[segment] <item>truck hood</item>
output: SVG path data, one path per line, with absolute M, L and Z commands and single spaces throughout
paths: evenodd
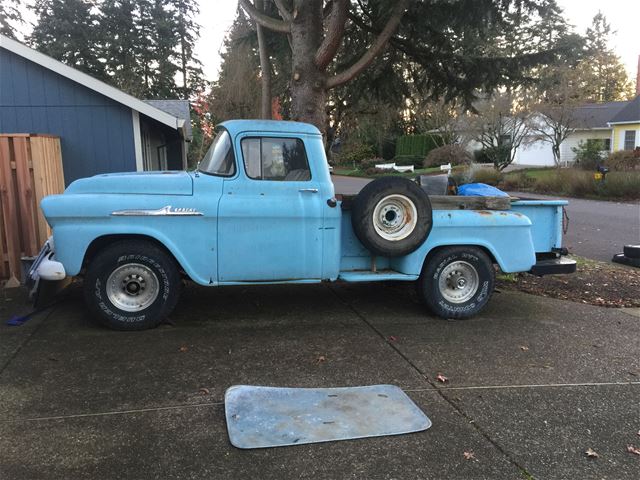
M 125 194 L 166 195 L 193 195 L 193 180 L 190 174 L 186 172 L 170 171 L 159 171 L 157 172 L 136 172 L 104 174 L 82 179 L 76 180 L 65 190 L 65 194 L 84 194 L 88 193 L 95 194 Z

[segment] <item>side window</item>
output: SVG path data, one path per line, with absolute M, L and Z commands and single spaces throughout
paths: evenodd
M 263 137 L 265 138 L 246 138 L 241 141 L 241 145 L 244 161 L 245 169 L 249 178 L 260 180 L 285 181 L 307 181 L 311 179 L 311 174 L 303 142 L 299 139 Z

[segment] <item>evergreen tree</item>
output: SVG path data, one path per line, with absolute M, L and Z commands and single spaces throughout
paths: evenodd
M 86 0 L 36 0 L 32 8 L 37 16 L 37 22 L 29 38 L 30 43 L 40 51 L 70 66 L 101 79 L 105 78 L 104 64 L 100 60 L 100 51 L 96 42 L 99 32 L 96 14 L 92 10 L 92 4 Z
M 615 34 L 603 13 L 599 12 L 594 17 L 591 27 L 587 29 L 586 38 L 587 58 L 580 66 L 590 93 L 590 100 L 597 102 L 605 102 L 621 100 L 627 100 L 633 98 L 633 87 L 626 70 L 619 57 L 615 53 L 610 45 L 611 37 Z
M 16 38 L 16 28 L 20 26 L 24 23 L 20 12 L 21 0 L 0 0 L 0 34 L 4 35 L 11 38 Z
M 134 0 L 104 0 L 100 6 L 100 26 L 101 54 L 105 62 L 105 68 L 110 83 L 119 88 L 135 96 L 141 96 L 144 92 L 144 85 L 143 80 L 139 74 L 140 67 L 138 58 L 140 46 L 138 34 L 138 11 Z
M 178 69 L 180 73 L 182 82 L 181 89 L 183 98 L 188 98 L 196 92 L 204 90 L 206 82 L 204 80 L 201 62 L 195 57 L 194 52 L 195 45 L 199 37 L 200 26 L 195 20 L 199 12 L 198 4 L 197 0 L 169 0 L 176 12 L 175 18 L 176 26 L 176 36 L 178 51 Z

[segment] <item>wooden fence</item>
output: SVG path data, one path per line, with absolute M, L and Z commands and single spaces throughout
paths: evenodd
M 16 284 L 21 276 L 20 257 L 37 255 L 40 248 L 50 234 L 50 229 L 39 208 L 40 201 L 44 196 L 64 192 L 64 180 L 59 137 L 43 135 L 21 134 L 0 134 L 0 280 L 7 280 L 7 286 Z

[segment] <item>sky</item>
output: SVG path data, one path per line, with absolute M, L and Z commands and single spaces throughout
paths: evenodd
M 612 47 L 621 58 L 631 76 L 635 79 L 638 66 L 638 57 L 640 53 L 640 28 L 637 23 L 640 18 L 640 0 L 557 0 L 558 4 L 563 8 L 569 23 L 575 26 L 578 33 L 584 34 L 598 10 L 602 10 L 616 34 L 612 42 Z M 201 26 L 201 36 L 195 52 L 203 63 L 206 76 L 210 79 L 215 79 L 218 73 L 223 40 L 233 22 L 237 6 L 237 0 L 200 0 L 200 13 L 199 22 Z

